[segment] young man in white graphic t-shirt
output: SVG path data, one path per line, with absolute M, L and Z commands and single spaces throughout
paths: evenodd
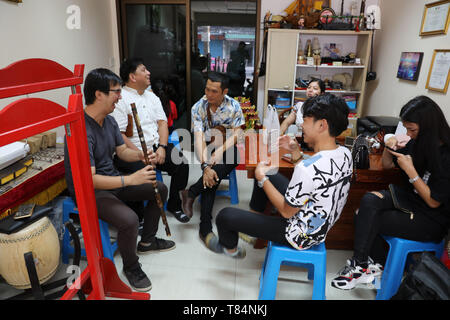
M 297 161 L 291 180 L 278 173 L 269 175 L 271 167 L 268 163 L 259 163 L 255 171 L 255 187 L 250 204 L 252 212 L 236 208 L 226 208 L 219 212 L 216 221 L 219 237 L 218 245 L 225 254 L 237 258 L 243 258 L 246 254 L 242 248 L 237 246 L 240 232 L 256 237 L 287 245 L 299 250 L 307 249 L 324 241 L 328 232 L 339 217 L 346 202 L 352 174 L 352 160 L 350 151 L 344 147 L 336 145 L 335 138 L 348 127 L 348 108 L 344 100 L 331 94 L 325 94 L 308 99 L 302 106 L 304 118 L 302 125 L 304 140 L 316 152 L 310 158 L 300 161 L 300 149 L 296 141 L 288 136 L 281 136 L 280 141 L 280 149 L 288 150 Z M 279 216 L 270 216 L 262 215 L 268 199 L 278 211 Z M 220 248 L 214 248 L 216 253 Z

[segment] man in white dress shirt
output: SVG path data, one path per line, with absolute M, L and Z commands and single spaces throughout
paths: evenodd
M 137 58 L 124 60 L 120 68 L 120 75 L 125 85 L 122 91 L 122 99 L 117 102 L 115 110 L 112 115 L 116 120 L 118 124 L 126 145 L 130 148 L 135 149 L 142 149 L 137 130 L 132 117 L 131 103 L 135 103 L 146 144 L 148 149 L 155 151 L 157 158 L 157 170 L 166 171 L 171 177 L 169 196 L 167 206 L 167 210 L 173 214 L 180 222 L 185 223 L 191 219 L 182 211 L 179 191 L 186 187 L 188 180 L 189 168 L 187 160 L 183 156 L 168 140 L 169 134 L 166 115 L 163 108 L 160 100 L 153 92 L 146 90 L 150 84 L 150 73 L 147 69 L 142 60 Z M 126 163 L 117 158 L 115 163 L 119 170 L 126 172 L 129 171 L 134 172 L 145 165 L 141 162 Z

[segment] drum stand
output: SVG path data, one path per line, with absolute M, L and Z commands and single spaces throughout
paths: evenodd
M 24 254 L 25 261 L 31 285 L 31 288 L 25 290 L 24 292 L 9 298 L 6 300 L 23 300 L 30 297 L 34 297 L 35 300 L 46 300 L 59 299 L 67 290 L 67 281 L 69 277 L 58 280 L 47 284 L 41 285 L 38 278 L 33 257 L 31 251 Z M 72 223 L 69 220 L 65 225 L 71 236 L 74 242 L 74 248 L 73 265 L 79 266 L 81 255 L 81 246 L 79 237 Z M 78 290 L 77 294 L 80 300 L 86 300 L 85 296 L 82 290 Z M 62 289 L 45 295 L 45 291 L 50 291 L 60 287 L 63 286 Z

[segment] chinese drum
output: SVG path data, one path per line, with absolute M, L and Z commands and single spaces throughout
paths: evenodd
M 44 216 L 28 226 L 12 234 L 8 234 L 0 233 L 0 273 L 7 283 L 19 289 L 23 289 L 30 288 L 31 286 L 24 258 L 24 254 L 28 252 L 32 252 L 33 257 L 38 277 L 41 284 L 50 279 L 55 273 L 59 265 L 60 251 L 60 245 L 57 233 L 54 227 L 48 217 Z

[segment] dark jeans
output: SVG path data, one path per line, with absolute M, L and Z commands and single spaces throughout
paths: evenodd
M 217 216 L 216 221 L 220 243 L 227 249 L 232 249 L 237 247 L 239 236 L 239 232 L 241 232 L 254 237 L 271 241 L 290 246 L 285 237 L 285 232 L 287 225 L 287 219 L 280 216 L 270 216 L 252 212 L 237 208 L 228 207 L 221 210 Z
M 428 218 L 425 214 L 419 212 L 414 214 L 414 218 L 410 220 L 410 215 L 394 208 L 391 193 L 387 190 L 383 190 L 379 192 L 383 195 L 383 199 L 372 193 L 366 193 L 361 200 L 360 207 L 354 218 L 354 226 L 355 230 L 354 241 L 354 257 L 360 262 L 366 262 L 369 256 L 375 261 L 384 265 L 388 251 L 388 247 L 381 235 L 398 237 L 410 240 L 425 242 L 438 242 L 442 240 L 445 235 L 441 226 Z
M 236 146 L 234 146 L 223 154 L 223 159 L 222 163 L 215 164 L 212 168 L 217 174 L 219 181 L 214 187 L 205 189 L 203 185 L 203 175 L 189 189 L 189 197 L 194 198 L 194 199 L 201 194 L 201 205 L 200 228 L 200 235 L 205 236 L 212 231 L 212 211 L 217 189 L 222 179 L 226 178 L 231 171 L 238 165 L 238 150 Z M 234 152 L 231 155 L 230 152 Z
M 166 152 L 165 162 L 161 165 L 157 165 L 156 169 L 166 172 L 171 176 L 169 195 L 167 206 L 167 210 L 173 212 L 181 210 L 181 200 L 179 196 L 179 191 L 185 189 L 188 181 L 189 169 L 188 161 L 178 149 L 173 144 L 169 143 Z M 145 167 L 145 165 L 142 161 L 134 162 L 126 162 L 120 159 L 116 156 L 114 159 L 114 163 L 119 171 L 127 173 L 133 173 Z M 157 151 L 155 147 L 153 151 Z
M 258 187 L 256 178 L 254 180 L 254 184 L 251 198 L 250 203 L 250 208 L 255 211 L 263 213 L 267 205 L 268 200 L 267 196 L 262 188 Z M 269 180 L 280 193 L 284 196 L 285 193 L 289 184 L 290 180 L 281 174 L 277 173 L 273 175 L 267 175 Z
M 217 216 L 216 221 L 219 237 L 219 241 L 224 247 L 229 249 L 236 248 L 238 242 L 239 232 L 247 234 L 251 236 L 275 242 L 289 246 L 291 246 L 285 238 L 285 232 L 287 225 L 287 219 L 280 216 L 270 216 L 252 212 L 232 207 L 228 207 L 221 210 Z M 266 206 L 268 199 L 263 189 L 258 187 L 255 180 L 254 187 L 250 204 L 251 209 L 259 212 L 263 212 Z M 277 174 L 268 176 L 275 188 L 284 195 L 290 181 L 284 176 L 278 173 Z
M 132 186 L 111 190 L 96 190 L 95 193 L 98 214 L 99 218 L 103 220 L 117 229 L 117 237 L 118 249 L 122 257 L 124 269 L 129 269 L 138 263 L 138 257 L 136 253 L 136 245 L 138 233 L 139 222 L 138 217 L 134 211 L 123 202 L 126 201 L 138 201 L 149 200 L 143 211 L 144 218 L 143 231 L 141 238 L 141 242 L 149 242 L 153 241 L 158 228 L 160 216 L 160 210 L 157 205 L 156 201 L 154 188 L 152 184 L 141 184 L 143 185 Z M 167 197 L 167 187 L 158 181 L 158 187 L 163 203 Z

